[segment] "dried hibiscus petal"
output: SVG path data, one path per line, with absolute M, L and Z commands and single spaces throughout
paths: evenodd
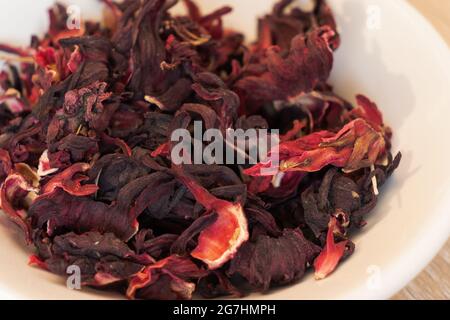
M 244 91 L 250 97 L 258 97 L 255 99 L 265 101 L 284 100 L 305 93 L 310 92 L 319 82 L 324 81 L 329 77 L 333 62 L 333 58 L 332 51 L 330 47 L 330 40 L 336 34 L 328 27 L 323 27 L 314 30 L 310 33 L 306 35 L 301 34 L 293 38 L 289 54 L 285 59 L 280 53 L 280 49 L 276 47 L 268 48 L 266 54 L 266 61 L 264 65 L 265 72 L 255 75 L 251 75 L 238 81 L 236 85 L 237 88 Z
M 42 177 L 53 174 L 59 170 L 58 168 L 52 168 L 50 162 L 48 155 L 48 150 L 45 150 L 42 154 L 39 160 L 38 172 L 37 172 L 40 177 Z
M 311 263 L 321 249 L 306 239 L 300 230 L 293 230 L 285 229 L 280 237 L 276 238 L 272 238 L 267 236 L 262 236 L 257 239 L 256 243 L 246 242 L 239 250 L 237 255 L 231 262 L 230 269 L 226 272 L 231 275 L 235 274 L 239 274 L 245 278 L 251 285 L 258 289 L 267 290 L 273 285 L 281 285 L 286 283 L 290 283 L 302 277 L 306 270 L 308 263 Z
M 335 243 L 334 235 L 338 227 L 338 223 L 336 217 L 332 217 L 329 224 L 325 246 L 319 255 L 314 261 L 315 277 L 318 280 L 323 279 L 333 272 L 344 255 L 348 242 L 348 240 L 345 240 L 338 243 Z
M 0 187 L 0 208 L 5 212 L 9 219 L 19 226 L 24 232 L 28 243 L 31 243 L 31 228 L 26 210 L 28 205 L 39 191 L 36 186 L 38 178 L 34 172 L 26 165 L 21 166 L 17 166 L 15 170 L 12 170 Z
M 56 188 L 60 188 L 72 195 L 79 196 L 85 196 L 95 194 L 98 190 L 98 186 L 91 184 L 82 185 L 81 182 L 85 181 L 89 179 L 87 176 L 77 175 L 80 173 L 85 172 L 90 169 L 90 165 L 85 163 L 77 163 L 70 167 L 65 170 L 51 179 L 42 189 L 42 196 L 52 193 Z
M 12 170 L 12 164 L 8 151 L 1 149 L 0 150 L 0 182 L 2 182 Z
M 373 165 L 386 150 L 386 144 L 385 139 L 382 134 L 375 130 L 363 119 L 357 119 L 345 125 L 337 134 L 326 131 L 317 132 L 293 141 L 282 142 L 278 147 L 278 151 L 273 151 L 269 158 L 273 157 L 273 153 L 277 152 L 279 157 L 280 162 L 279 166 L 274 166 L 271 162 L 261 163 L 244 171 L 245 174 L 253 176 L 270 175 L 274 175 L 278 170 L 282 172 L 298 171 L 305 172 L 313 172 L 318 171 L 329 165 L 340 167 L 349 172 Z M 266 169 L 265 173 L 261 172 L 263 168 Z
M 189 280 L 201 278 L 206 273 L 200 269 L 188 258 L 172 255 L 151 265 L 147 266 L 144 270 L 138 273 L 130 279 L 126 295 L 129 298 L 133 298 L 137 295 L 141 297 L 164 299 L 190 299 L 195 289 L 195 284 Z
M 29 258 L 28 264 L 31 266 L 36 266 L 42 269 L 47 270 L 48 270 L 48 268 L 47 264 L 43 261 L 36 255 L 31 255 Z
M 163 156 L 164 157 L 168 157 L 170 153 L 170 147 L 171 147 L 170 143 L 165 143 L 161 145 L 158 148 L 152 152 L 151 155 L 153 157 Z
M 201 232 L 199 236 L 198 245 L 191 253 L 193 257 L 203 261 L 208 265 L 209 269 L 216 269 L 220 267 L 232 258 L 238 249 L 249 238 L 247 222 L 242 206 L 238 203 L 235 204 L 216 198 L 191 178 L 187 176 L 178 168 L 177 178 L 186 186 L 200 204 L 208 211 L 213 211 L 217 213 L 217 220 L 211 225 Z
M 82 61 L 83 58 L 81 52 L 80 54 L 80 49 L 77 45 L 75 49 L 72 53 L 71 52 L 70 58 L 67 64 L 67 67 L 71 73 L 75 73 L 81 65 Z

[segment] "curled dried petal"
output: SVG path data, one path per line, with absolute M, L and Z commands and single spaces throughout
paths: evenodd
M 271 151 L 268 158 L 269 160 L 274 153 L 278 153 L 280 162 L 279 166 L 275 166 L 271 161 L 258 164 L 244 171 L 245 174 L 252 176 L 273 175 L 279 171 L 284 172 L 298 171 L 303 172 L 315 172 L 320 170 L 326 166 L 331 165 L 342 168 L 348 172 L 373 165 L 381 155 L 385 153 L 386 147 L 385 140 L 382 134 L 372 128 L 365 120 L 359 118 L 344 126 L 337 134 L 325 131 L 317 132 L 293 141 L 283 142 Z M 268 169 L 265 173 L 261 172 L 263 168 Z
M 326 245 L 321 252 L 314 262 L 315 274 L 315 278 L 318 280 L 326 278 L 329 274 L 333 272 L 344 255 L 348 241 L 349 240 L 345 240 L 335 244 L 334 234 L 337 227 L 337 220 L 334 216 L 330 220 L 326 241 Z
M 94 194 L 98 191 L 98 186 L 92 184 L 82 185 L 80 183 L 89 179 L 87 176 L 77 176 L 77 174 L 88 171 L 90 169 L 90 165 L 85 163 L 78 163 L 73 165 L 54 177 L 43 187 L 41 196 L 43 196 L 52 193 L 55 189 L 60 188 L 72 195 L 77 196 L 86 196 Z
M 249 98 L 259 101 L 287 100 L 288 98 L 309 92 L 320 82 L 326 81 L 329 76 L 333 62 L 333 58 L 332 51 L 330 47 L 330 39 L 336 34 L 328 27 L 323 27 L 317 29 L 306 35 L 301 34 L 295 37 L 292 41 L 289 55 L 285 58 L 279 53 L 280 49 L 276 47 L 271 47 L 267 49 L 267 61 L 265 65 L 266 69 L 264 73 L 257 75 L 252 75 L 244 78 L 237 82 L 236 87 L 244 91 Z
M 48 155 L 48 150 L 45 150 L 42 154 L 39 160 L 38 172 L 36 173 L 41 177 L 42 177 L 53 174 L 59 170 L 59 168 L 52 168 Z
M 217 198 L 210 193 L 191 178 L 187 177 L 179 168 L 175 167 L 177 177 L 189 190 L 200 204 L 208 211 L 212 211 L 216 212 L 218 216 L 215 222 L 200 233 L 197 247 L 191 253 L 192 256 L 206 263 L 210 269 L 216 269 L 220 267 L 232 258 L 238 249 L 249 237 L 247 221 L 242 207 L 240 203 L 232 203 Z
M 23 176 L 20 172 L 12 171 L 0 186 L 0 208 L 4 211 L 8 218 L 20 227 L 24 231 L 27 242 L 31 244 L 31 227 L 27 218 L 26 207 L 28 204 L 28 196 L 32 193 L 36 194 L 39 190 L 33 186 L 34 182 L 25 174 Z
M 151 265 L 147 266 L 144 270 L 132 277 L 129 283 L 126 295 L 130 299 L 134 298 L 137 294 L 141 296 L 143 295 L 149 297 L 150 294 L 159 298 L 160 299 L 190 299 L 195 289 L 195 284 L 189 281 L 189 280 L 198 278 L 206 274 L 201 270 L 190 260 L 188 258 L 172 255 Z M 167 297 L 162 295 L 158 296 L 156 295 L 158 292 L 149 293 L 145 291 L 154 287 L 158 288 L 161 284 L 163 285 L 162 289 L 169 292 Z M 164 277 L 168 277 L 168 281 L 165 281 Z

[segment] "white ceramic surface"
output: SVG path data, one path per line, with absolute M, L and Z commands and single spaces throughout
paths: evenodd
M 330 278 L 317 282 L 310 274 L 297 284 L 262 295 L 250 296 L 256 299 L 381 299 L 388 298 L 399 290 L 426 266 L 448 238 L 450 230 L 450 177 L 448 171 L 450 124 L 450 50 L 427 21 L 403 0 L 329 0 L 335 11 L 342 35 L 343 44 L 337 53 L 332 81 L 338 93 L 352 100 L 356 93 L 364 93 L 376 101 L 384 112 L 386 120 L 395 130 L 394 150 L 402 150 L 404 157 L 401 166 L 382 192 L 378 207 L 368 218 L 368 226 L 355 237 L 356 251 Z M 21 234 L 2 216 L 0 224 L 0 297 L 8 299 L 101 299 L 115 296 L 90 290 L 74 291 L 67 289 L 63 279 L 27 265 L 27 259 L 30 252 L 25 249 Z M 30 33 L 45 30 L 46 23 L 45 12 L 52 0 L 17 0 L 2 2 L 0 13 L 0 42 L 27 43 Z M 268 11 L 273 0 L 198 0 L 208 10 L 224 4 L 231 4 L 236 10 L 227 20 L 227 25 L 246 32 L 247 36 L 254 37 L 256 16 Z M 101 12 L 93 0 L 76 0 L 69 2 L 81 5 L 83 18 L 95 16 Z

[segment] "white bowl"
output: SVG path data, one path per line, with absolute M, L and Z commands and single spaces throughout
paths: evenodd
M 450 51 L 429 23 L 405 1 L 341 0 L 330 0 L 340 27 L 343 43 L 337 54 L 332 81 L 338 93 L 351 100 L 358 93 L 366 94 L 377 102 L 395 133 L 394 151 L 401 150 L 404 156 L 401 166 L 392 179 L 383 189 L 378 207 L 368 218 L 368 225 L 354 238 L 356 250 L 353 256 L 344 263 L 328 279 L 316 281 L 309 275 L 299 283 L 262 295 L 257 294 L 249 297 L 259 299 L 387 299 L 404 286 L 428 264 L 448 238 L 450 229 L 450 177 L 448 172 L 450 125 Z M 3 216 L 0 220 L 0 297 L 14 299 L 100 299 L 112 296 L 90 290 L 74 291 L 66 288 L 64 279 L 37 269 L 28 267 L 27 262 L 30 251 L 25 249 L 22 236 Z M 30 34 L 44 31 L 46 27 L 46 9 L 53 1 L 16 0 L 3 2 L 0 14 L 0 42 L 27 43 Z M 208 10 L 224 4 L 231 4 L 235 9 L 234 14 L 227 18 L 226 24 L 240 30 L 244 30 L 250 38 L 254 37 L 256 17 L 268 12 L 274 1 L 248 0 L 199 0 L 203 7 Z M 93 0 L 69 1 L 81 5 L 83 17 L 95 17 L 100 11 Z

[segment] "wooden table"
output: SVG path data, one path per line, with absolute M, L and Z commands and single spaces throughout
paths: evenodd
M 449 240 L 437 257 L 432 262 L 419 276 L 400 292 L 393 297 L 394 300 L 405 299 L 411 300 L 414 299 L 428 300 L 433 299 L 441 299 L 450 300 L 450 242 Z M 450 0 L 409 0 L 423 15 L 427 17 L 444 38 L 450 46 Z

